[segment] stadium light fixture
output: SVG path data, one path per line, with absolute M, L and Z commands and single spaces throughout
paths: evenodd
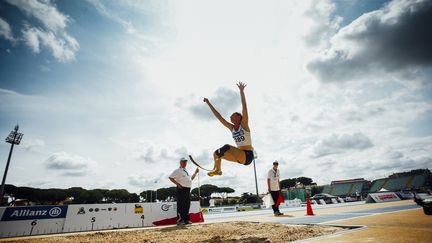
M 5 140 L 6 142 L 11 144 L 11 146 L 7 162 L 2 181 L 0 192 L 0 205 L 3 205 L 3 200 L 5 184 L 7 174 L 14 145 L 19 145 L 23 136 L 23 134 L 18 132 L 19 128 L 18 124 L 17 124 L 14 129 Z

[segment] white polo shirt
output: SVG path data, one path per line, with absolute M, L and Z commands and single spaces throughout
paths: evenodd
M 192 182 L 191 176 L 190 175 L 185 168 L 181 168 L 181 167 L 173 171 L 171 175 L 168 177 L 173 179 L 176 181 L 183 187 L 191 188 Z
M 279 191 L 280 189 L 279 185 L 279 181 L 280 177 L 279 170 L 274 171 L 273 168 L 268 172 L 268 177 L 266 178 L 270 179 L 270 190 L 273 191 Z

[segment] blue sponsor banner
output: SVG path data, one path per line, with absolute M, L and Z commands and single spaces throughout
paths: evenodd
M 31 207 L 10 207 L 6 208 L 0 221 L 10 221 L 23 220 L 46 219 L 50 219 L 65 218 L 66 216 L 68 206 L 35 206 Z

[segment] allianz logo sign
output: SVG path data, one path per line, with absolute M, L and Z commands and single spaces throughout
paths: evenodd
M 172 205 L 167 204 L 163 204 L 162 203 L 161 208 L 163 211 L 168 211 L 169 209 Z
M 36 207 L 8 207 L 4 212 L 1 221 L 21 220 L 40 219 L 62 218 L 66 218 L 67 206 L 38 206 Z
M 52 217 L 56 217 L 60 215 L 61 213 L 61 208 L 57 207 L 53 208 L 49 210 L 49 215 Z
M 11 213 L 11 217 L 15 217 L 32 216 L 47 216 L 47 212 L 50 217 L 56 217 L 60 215 L 62 211 L 61 208 L 57 207 L 56 207 L 49 210 L 33 210 L 27 209 L 21 210 L 23 209 L 14 210 L 12 214 Z

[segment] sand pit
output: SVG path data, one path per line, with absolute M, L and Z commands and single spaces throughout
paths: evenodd
M 267 223 L 237 222 L 231 222 L 229 223 L 199 224 L 184 226 L 176 226 L 154 229 L 126 230 L 101 232 L 63 236 L 53 236 L 44 238 L 22 239 L 16 239 L 20 242 L 117 242 L 211 242 L 286 242 L 310 238 L 330 234 L 344 230 L 341 228 L 325 226 L 290 226 L 281 224 Z

